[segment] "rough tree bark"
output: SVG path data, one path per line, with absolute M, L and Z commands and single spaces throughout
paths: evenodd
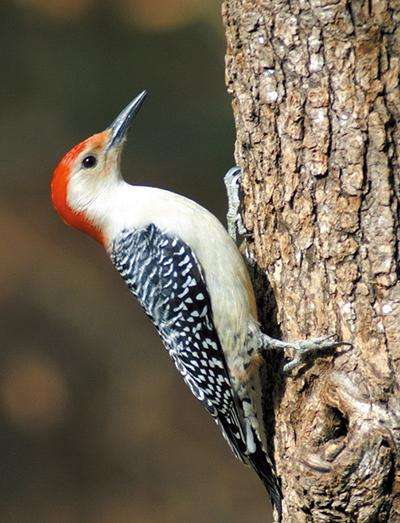
M 267 332 L 277 328 L 284 339 L 302 339 L 333 333 L 355 344 L 351 350 L 339 350 L 285 379 L 279 371 L 282 363 L 271 357 L 276 369 L 266 371 L 266 389 L 265 422 L 284 495 L 284 521 L 355 521 L 359 522 L 400 521 L 399 413 L 400 307 L 399 213 L 400 111 L 399 75 L 400 57 L 400 0 L 226 0 L 222 6 L 227 38 L 226 68 L 228 89 L 232 96 L 237 132 L 236 161 L 244 170 L 244 220 L 250 235 L 247 246 L 258 267 L 269 280 L 270 290 L 259 289 L 260 304 L 268 297 L 269 307 L 261 306 Z M 277 305 L 271 308 L 271 296 Z

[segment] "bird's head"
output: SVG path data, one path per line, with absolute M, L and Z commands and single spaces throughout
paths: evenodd
M 54 171 L 51 186 L 51 196 L 53 204 L 57 212 L 67 224 L 88 233 L 98 241 L 103 242 L 102 233 L 89 211 L 98 198 L 105 194 L 108 189 L 120 179 L 120 157 L 130 124 L 144 102 L 147 92 L 143 91 L 124 109 L 106 130 L 90 137 L 72 148 L 61 160 Z

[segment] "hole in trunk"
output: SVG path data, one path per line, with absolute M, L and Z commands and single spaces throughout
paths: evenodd
M 324 443 L 328 442 L 328 441 L 347 436 L 349 425 L 349 421 L 347 416 L 337 408 L 329 405 L 326 408 L 326 413 L 325 434 L 323 440 Z

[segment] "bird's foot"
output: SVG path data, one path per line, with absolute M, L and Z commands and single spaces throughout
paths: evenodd
M 283 350 L 290 349 L 294 350 L 294 355 L 293 359 L 284 365 L 283 371 L 287 374 L 294 370 L 308 360 L 314 361 L 320 352 L 326 352 L 343 345 L 352 346 L 350 342 L 336 341 L 336 335 L 332 335 L 319 338 L 314 338 L 307 340 L 287 342 L 275 339 L 263 334 L 262 338 L 263 342 L 262 348 L 266 350 L 271 349 L 281 349 Z
M 236 166 L 231 168 L 224 177 L 224 181 L 226 188 L 228 199 L 227 225 L 229 234 L 236 243 L 238 236 L 243 235 L 246 233 L 241 214 L 242 200 L 241 188 L 242 170 L 240 167 Z

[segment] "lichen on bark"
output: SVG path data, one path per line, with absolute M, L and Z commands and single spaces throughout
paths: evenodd
M 284 493 L 284 521 L 400 521 L 399 465 L 400 253 L 399 202 L 400 103 L 399 82 L 400 39 L 400 2 L 396 0 L 349 1 L 339 0 L 226 0 L 222 6 L 227 40 L 226 69 L 227 87 L 232 96 L 237 133 L 235 160 L 243 168 L 244 220 L 250 235 L 246 245 L 259 270 L 268 278 L 270 290 L 259 289 L 260 301 L 268 291 L 273 296 L 275 321 L 270 308 L 261 310 L 265 330 L 277 329 L 285 339 L 301 339 L 334 333 L 354 346 L 323 358 L 288 379 L 279 374 L 279 362 L 265 375 L 273 398 L 273 408 L 265 405 L 266 426 Z

